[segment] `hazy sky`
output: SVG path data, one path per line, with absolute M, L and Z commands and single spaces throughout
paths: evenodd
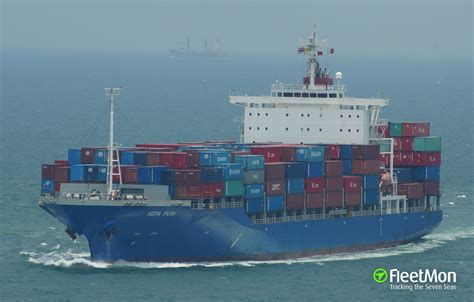
M 191 36 L 192 48 L 202 48 L 205 36 L 210 41 L 220 37 L 228 53 L 247 53 L 294 54 L 299 37 L 308 35 L 315 24 L 319 32 L 328 36 L 329 42 L 341 56 L 378 56 L 449 58 L 472 59 L 473 34 L 472 25 L 473 6 L 471 0 L 431 1 L 346 1 L 141 1 L 109 1 L 105 0 L 89 1 L 46 1 L 0 0 L 2 4 L 1 11 L 1 27 L 2 49 L 69 49 L 107 52 L 118 51 L 166 52 L 178 42 L 185 42 L 187 34 Z

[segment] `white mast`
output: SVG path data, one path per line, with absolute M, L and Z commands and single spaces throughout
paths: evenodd
M 303 53 L 307 58 L 308 56 L 308 61 L 310 65 L 310 82 L 307 88 L 315 88 L 315 78 L 317 70 L 316 69 L 319 64 L 317 62 L 317 57 L 323 54 L 323 49 L 328 47 L 326 37 L 320 38 L 314 31 L 311 36 L 305 41 L 300 41 L 298 48 L 298 53 Z
M 107 196 L 112 199 L 113 185 L 113 177 L 114 175 L 113 170 L 114 166 L 113 161 L 113 154 L 115 150 L 114 139 L 114 96 L 118 96 L 120 93 L 120 88 L 110 87 L 112 88 L 105 88 L 105 94 L 110 97 L 110 117 L 109 140 L 108 152 L 107 171 Z

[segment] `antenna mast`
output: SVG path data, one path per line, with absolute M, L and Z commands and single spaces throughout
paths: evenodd
M 113 199 L 113 177 L 115 173 L 113 172 L 114 164 L 114 153 L 116 149 L 114 143 L 114 97 L 120 94 L 120 88 L 110 87 L 112 88 L 105 88 L 105 92 L 106 96 L 110 96 L 110 118 L 109 141 L 108 150 L 107 173 L 107 196 L 111 199 Z M 120 171 L 120 167 L 118 166 L 119 171 L 118 172 L 119 177 L 121 183 Z M 118 156 L 117 161 L 118 163 Z
M 318 56 L 323 55 L 323 50 L 328 46 L 326 37 L 321 37 L 323 38 L 318 37 L 317 33 L 313 32 L 311 36 L 308 37 L 306 41 L 300 41 L 298 48 L 298 53 L 303 53 L 307 58 L 308 56 L 308 60 L 310 67 L 310 82 L 307 88 L 315 88 L 315 77 L 317 70 L 316 70 L 319 66 L 317 59 Z

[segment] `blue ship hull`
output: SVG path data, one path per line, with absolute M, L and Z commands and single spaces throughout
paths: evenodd
M 89 243 L 92 261 L 114 262 L 118 260 L 148 262 L 189 261 L 262 260 L 270 260 L 301 257 L 322 254 L 365 250 L 398 245 L 416 240 L 433 231 L 442 221 L 442 211 L 420 212 L 312 220 L 269 224 L 254 224 L 241 208 L 206 210 L 198 210 L 187 207 L 155 207 L 91 206 L 48 203 L 40 206 L 68 227 L 73 233 L 85 236 Z

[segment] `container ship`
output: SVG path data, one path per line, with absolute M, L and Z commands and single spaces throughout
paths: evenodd
M 185 47 L 183 46 L 176 48 L 169 49 L 169 53 L 171 58 L 215 58 L 228 56 L 226 52 L 224 52 L 222 44 L 220 40 L 218 39 L 213 43 L 209 46 L 206 38 L 204 41 L 204 48 L 201 50 L 191 48 L 190 38 L 188 35 Z M 182 45 L 183 43 L 177 43 Z
M 140 262 L 266 260 L 284 259 L 343 252 L 359 251 L 394 246 L 415 241 L 433 231 L 441 223 L 440 185 L 441 138 L 431 135 L 429 122 L 391 122 L 379 118 L 379 111 L 390 104 L 387 98 L 360 98 L 349 96 L 338 71 L 333 80 L 328 69 L 320 67 L 319 57 L 324 54 L 334 54 L 334 49 L 328 47 L 325 39 L 315 33 L 300 42 L 298 53 L 304 54 L 308 61 L 308 68 L 301 84 L 293 85 L 278 83 L 272 85 L 270 95 L 248 95 L 232 90 L 229 97 L 231 104 L 243 107 L 244 115 L 240 141 L 209 141 L 170 144 L 145 143 L 126 148 L 114 143 L 114 102 L 121 88 L 105 88 L 110 100 L 110 124 L 109 143 L 104 147 L 69 148 L 66 159 L 42 165 L 42 183 L 39 206 L 66 226 L 66 232 L 74 241 L 79 235 L 87 238 L 92 261 L 114 262 L 119 260 Z

